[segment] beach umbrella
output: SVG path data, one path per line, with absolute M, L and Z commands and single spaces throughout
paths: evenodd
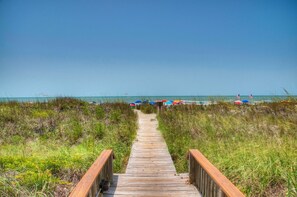
M 143 102 L 141 100 L 137 100 L 133 103 L 137 103 L 138 104 Z
M 131 107 L 135 107 L 135 103 L 131 103 L 129 104 Z
M 234 101 L 234 104 L 239 105 L 243 104 L 242 103 L 242 101 L 238 100 Z
M 165 99 L 163 99 L 162 102 L 167 102 L 167 100 Z
M 246 100 L 242 100 L 242 103 L 248 103 L 250 101 Z
M 151 105 L 155 105 L 155 103 L 156 102 L 152 101 L 148 103 Z
M 174 103 L 171 101 L 167 101 L 166 103 L 165 101 L 165 105 L 172 105 Z
M 181 104 L 181 100 L 174 100 L 173 103 L 173 105 Z

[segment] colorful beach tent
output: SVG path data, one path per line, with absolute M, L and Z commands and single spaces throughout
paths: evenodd
M 238 100 L 234 101 L 234 104 L 239 105 L 243 104 L 242 103 L 242 101 Z

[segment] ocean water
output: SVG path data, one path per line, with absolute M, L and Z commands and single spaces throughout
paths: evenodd
M 228 96 L 101 96 L 79 97 L 74 97 L 72 98 L 76 98 L 89 102 L 103 103 L 110 102 L 120 102 L 131 103 L 137 100 L 146 100 L 153 101 L 162 99 L 171 100 L 181 100 L 201 102 L 212 101 L 229 101 L 231 102 L 238 99 L 234 96 L 226 95 Z M 58 97 L 11 97 L 3 98 L 5 97 L 0 97 L 0 102 L 7 102 L 11 101 L 24 102 L 46 102 L 54 99 Z M 278 96 L 260 95 L 255 95 L 252 99 L 247 96 L 241 96 L 240 99 L 242 100 L 246 99 L 255 102 L 261 101 L 268 102 L 278 101 L 288 99 L 288 96 L 284 96 L 282 95 Z M 292 96 L 289 96 L 297 99 L 296 95 Z

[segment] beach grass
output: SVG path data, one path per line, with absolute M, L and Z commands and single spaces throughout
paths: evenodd
M 126 103 L 108 103 L 97 105 L 90 104 L 83 101 L 71 98 L 58 98 L 48 102 L 24 103 L 10 102 L 0 103 L 0 196 L 67 196 L 72 188 L 104 149 L 112 148 L 115 152 L 116 158 L 114 162 L 114 172 L 124 172 L 129 156 L 132 143 L 136 133 L 136 116 Z
M 158 117 L 160 124 L 159 126 L 167 143 L 178 172 L 188 172 L 187 162 L 185 159 L 187 152 L 190 148 L 195 148 L 199 150 L 226 176 L 242 191 L 248 196 L 297 196 L 297 114 L 297 103 L 295 99 L 287 102 L 278 102 L 249 105 L 236 106 L 231 104 L 221 102 L 215 105 L 202 106 L 190 105 L 173 106 L 162 111 Z
M 141 105 L 140 106 L 140 110 L 144 113 L 146 114 L 157 113 L 157 109 L 155 105 L 145 104 Z

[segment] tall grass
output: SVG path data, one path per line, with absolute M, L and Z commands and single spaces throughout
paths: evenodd
M 147 114 L 156 113 L 157 111 L 157 107 L 154 105 L 146 104 L 142 104 L 144 105 L 140 105 L 140 109 L 143 113 Z
M 220 103 L 216 105 L 202 106 L 177 106 L 166 109 L 159 115 L 160 127 L 162 131 L 177 169 L 180 172 L 187 172 L 187 165 L 185 156 L 189 148 L 197 148 L 236 185 L 248 196 L 297 196 L 297 178 L 297 101 L 290 102 L 278 102 L 267 104 L 236 106 L 225 103 Z
M 0 196 L 67 196 L 75 183 L 77 183 L 84 173 L 90 166 L 98 156 L 102 150 L 109 148 L 113 149 L 116 155 L 116 159 L 114 164 L 115 172 L 123 172 L 128 159 L 132 142 L 136 132 L 136 115 L 126 104 L 120 103 L 109 103 L 98 105 L 94 105 L 76 99 L 68 98 L 59 98 L 46 103 L 18 103 L 14 102 L 0 103 Z

